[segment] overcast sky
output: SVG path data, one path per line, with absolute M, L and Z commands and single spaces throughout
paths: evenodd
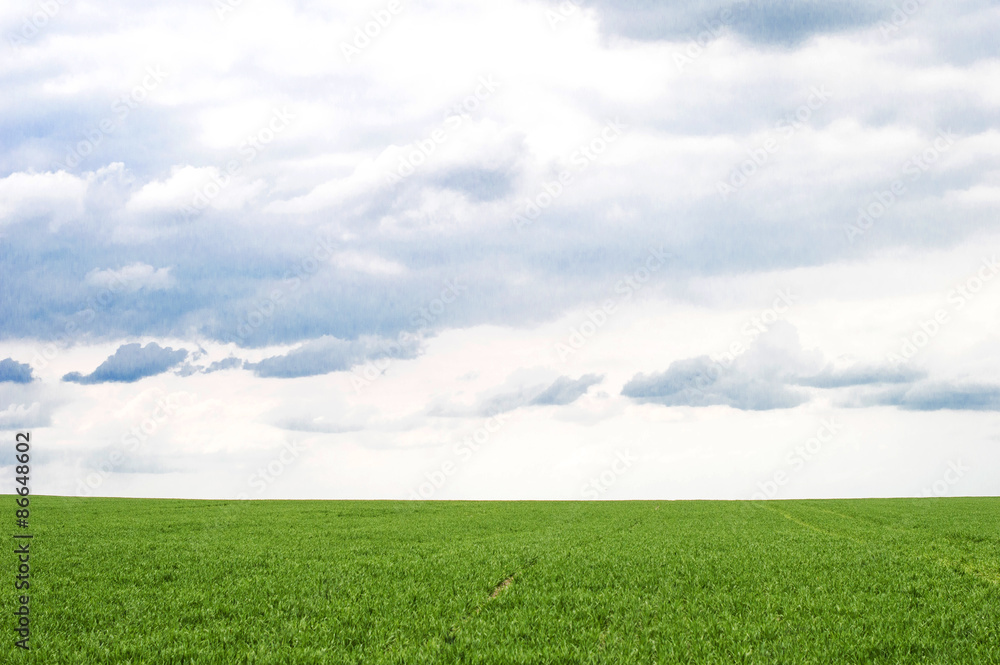
M 135 3 L 17 0 L 0 7 L 0 428 L 7 440 L 28 429 L 34 441 L 33 492 L 149 497 L 585 499 L 996 495 L 1000 490 L 1000 131 L 1000 3 L 983 0 L 704 2 L 475 2 L 459 0 L 334 3 L 207 0 Z M 11 454 L 0 473 L 14 475 Z

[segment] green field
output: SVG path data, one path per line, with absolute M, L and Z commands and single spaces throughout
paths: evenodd
M 32 653 L 13 648 L 14 554 L 6 554 L 4 662 L 86 663 L 1000 663 L 1000 498 L 743 502 L 236 502 L 32 497 Z

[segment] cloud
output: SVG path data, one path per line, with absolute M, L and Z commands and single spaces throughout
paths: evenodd
M 145 263 L 137 262 L 118 269 L 94 270 L 87 274 L 85 280 L 88 284 L 117 291 L 135 292 L 141 289 L 156 290 L 164 290 L 170 288 L 175 284 L 170 272 L 170 268 L 163 268 L 157 269 Z
M 590 386 L 600 383 L 604 379 L 603 375 L 591 374 L 585 374 L 575 381 L 566 376 L 561 376 L 530 401 L 530 405 L 568 405 L 586 393 Z
M 173 373 L 177 376 L 186 377 L 200 372 L 204 370 L 203 366 L 195 365 L 189 362 L 186 362 Z
M 41 173 L 25 172 L 15 172 L 0 180 L 0 225 L 21 220 L 44 219 L 59 224 L 83 213 L 84 201 L 88 186 L 87 180 L 63 171 Z
M 443 187 L 461 192 L 478 201 L 490 201 L 506 197 L 513 189 L 512 175 L 509 171 L 499 169 L 467 168 L 465 169 L 456 169 L 443 175 L 437 180 L 437 184 Z
M 562 406 L 570 404 L 586 393 L 589 388 L 603 380 L 603 375 L 587 374 L 573 380 L 567 376 L 559 376 L 551 384 L 540 384 L 498 394 L 483 400 L 475 411 L 480 414 L 489 415 L 511 411 L 526 406 L 546 406 L 553 405 Z
M 420 339 L 409 336 L 402 336 L 397 340 L 366 336 L 353 340 L 345 340 L 330 336 L 324 336 L 307 342 L 283 355 L 270 357 L 256 363 L 245 363 L 244 367 L 252 370 L 257 376 L 266 377 L 289 378 L 319 375 L 337 371 L 342 371 L 371 360 L 383 358 L 406 359 L 416 358 L 421 349 Z
M 757 342 L 728 366 L 704 356 L 675 361 L 662 373 L 638 374 L 623 387 L 622 394 L 638 401 L 674 406 L 697 406 L 724 405 L 743 410 L 765 410 L 791 408 L 809 401 L 811 395 L 798 387 L 828 389 L 889 383 L 894 384 L 909 383 L 922 377 L 923 373 L 913 369 L 870 364 L 857 364 L 839 368 L 824 362 L 820 351 L 803 351 L 796 328 L 785 321 L 779 321 L 758 337 Z
M 18 362 L 10 358 L 0 360 L 0 382 L 26 383 L 30 383 L 33 379 L 31 366 L 27 364 Z
M 385 275 L 390 276 L 403 274 L 406 270 L 404 266 L 396 262 L 374 255 L 364 254 L 356 252 L 341 252 L 333 256 L 332 262 L 340 269 L 372 275 Z
M 854 406 L 889 405 L 912 411 L 963 410 L 982 411 L 1000 411 L 1000 385 L 992 384 L 956 384 L 945 382 L 928 382 L 909 387 L 892 389 L 864 396 Z
M 207 206 L 223 210 L 237 210 L 260 194 L 265 184 L 260 181 L 249 182 L 240 175 L 223 174 L 216 166 L 199 167 L 174 165 L 168 178 L 149 182 L 131 196 L 125 208 L 130 212 L 140 214 L 150 212 L 165 211 L 180 214 L 184 208 L 203 208 Z M 205 196 L 206 191 L 211 192 L 213 196 Z
M 68 15 L 62 29 L 80 42 L 71 52 L 59 40 L 32 39 L 24 68 L 0 76 L 16 100 L 1 119 L 0 224 L 14 251 L 0 261 L 0 336 L 54 339 L 89 302 L 87 271 L 99 267 L 90 280 L 107 280 L 124 266 L 156 266 L 145 287 L 105 304 L 85 332 L 104 339 L 183 337 L 192 331 L 207 340 L 232 341 L 234 330 L 311 255 L 315 237 L 337 237 L 335 254 L 242 345 L 295 344 L 323 334 L 345 339 L 412 331 L 411 316 L 443 280 L 460 276 L 479 297 L 463 299 L 434 323 L 439 328 L 496 323 L 518 327 L 552 319 L 634 270 L 648 246 L 662 246 L 676 257 L 647 288 L 682 297 L 685 277 L 823 264 L 896 246 L 940 246 L 996 226 L 987 203 L 995 187 L 997 137 L 989 58 L 998 16 L 981 2 L 948 5 L 949 20 L 932 20 L 945 11 L 925 2 L 894 41 L 848 32 L 892 11 L 892 1 L 776 2 L 619 3 L 599 0 L 551 31 L 543 18 L 554 3 L 523 2 L 501 10 L 465 1 L 457 19 L 447 3 L 413 6 L 411 27 L 426 35 L 468 38 L 462 74 L 441 81 L 434 50 L 414 51 L 405 40 L 380 42 L 382 57 L 406 64 L 403 73 L 323 57 L 331 34 L 351 34 L 356 20 L 336 12 L 319 17 L 291 3 L 275 6 L 267 18 L 298 34 L 300 49 L 290 54 L 275 32 L 262 42 L 235 31 L 220 41 L 195 17 L 194 5 L 170 6 L 177 22 L 201 26 L 198 47 L 154 48 L 160 9 L 138 12 L 124 29 L 103 18 L 87 26 Z M 843 228 L 911 155 L 921 154 L 940 129 L 952 123 L 959 138 L 877 226 L 853 247 L 843 239 Z M 269 103 L 258 93 L 271 84 L 299 120 L 265 146 L 210 200 L 197 224 L 168 219 L 198 192 L 216 192 L 242 142 L 267 123 Z M 141 83 L 144 62 L 171 62 L 169 83 L 150 95 L 70 171 L 52 169 L 99 127 L 112 101 Z M 692 40 L 727 7 L 733 10 L 728 33 L 745 36 L 704 49 L 695 71 L 678 72 L 672 56 L 687 46 L 661 40 Z M 767 139 L 777 137 L 781 149 L 725 204 L 716 188 Z M 565 169 L 574 178 L 521 238 L 509 233 L 511 212 L 549 195 L 545 188 Z M 826 85 L 833 96 L 787 141 L 774 126 L 805 104 L 811 87 Z M 629 129 L 583 170 L 575 165 L 612 115 L 609 99 Z M 412 175 L 391 186 L 387 178 L 441 127 L 447 136 Z M 462 116 L 448 115 L 477 89 L 478 77 L 495 75 L 498 91 Z M 950 65 L 941 77 L 940 45 L 962 49 L 977 65 Z M 38 234 L 33 221 L 79 219 L 70 233 Z M 241 68 L 236 78 L 202 67 L 221 53 Z M 556 53 L 581 67 L 537 68 Z M 126 61 L 110 56 L 141 44 L 151 49 Z M 318 98 L 311 80 L 340 82 Z M 974 202 L 947 199 L 948 192 L 978 192 Z M 601 38 L 600 29 L 652 42 Z M 330 118 L 357 131 L 330 132 Z M 758 45 L 795 42 L 792 52 Z M 818 70 L 814 63 L 835 61 L 843 66 Z M 497 39 L 477 40 L 486 26 Z M 891 84 L 895 95 L 875 95 Z
M 160 347 L 155 341 L 143 346 L 139 343 L 124 344 L 89 375 L 82 375 L 78 372 L 72 372 L 65 375 L 63 381 L 85 384 L 92 384 L 108 382 L 134 382 L 146 377 L 162 373 L 181 362 L 187 357 L 188 353 L 185 349 L 174 350 L 170 347 Z
M 694 39 L 703 33 L 712 36 L 724 26 L 751 42 L 765 44 L 795 45 L 814 35 L 870 26 L 891 13 L 891 3 L 887 1 L 865 2 L 846 0 L 775 0 L 764 2 L 757 0 L 703 0 L 697 3 L 672 4 L 645 0 L 624 4 L 609 0 L 597 0 L 586 4 L 596 8 L 606 31 L 641 40 L 679 40 Z
M 800 377 L 795 381 L 797 385 L 829 389 L 852 386 L 886 383 L 892 384 L 911 383 L 925 377 L 927 372 L 900 365 L 860 364 L 845 368 L 834 368 L 831 364 L 815 375 Z
M 664 373 L 638 374 L 623 387 L 621 394 L 641 402 L 650 402 L 670 406 L 698 406 L 725 405 L 744 410 L 765 410 L 795 407 L 807 401 L 809 397 L 802 392 L 791 389 L 772 378 L 754 377 L 739 369 L 722 369 L 707 356 L 673 362 Z
M 336 423 L 328 421 L 324 416 L 316 417 L 290 417 L 276 421 L 273 425 L 279 428 L 293 431 L 334 434 L 363 431 L 365 427 L 364 423 Z
M 204 370 L 204 373 L 209 373 L 231 369 L 241 369 L 244 365 L 244 360 L 234 357 L 229 357 L 222 360 L 213 362 Z
M 12 404 L 0 412 L 0 430 L 24 429 L 36 427 L 46 427 L 51 423 L 48 415 L 43 413 L 40 402 L 34 402 L 30 405 L 20 404 Z

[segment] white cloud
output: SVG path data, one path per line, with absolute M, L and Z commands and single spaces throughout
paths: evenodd
M 341 252 L 334 255 L 332 263 L 343 270 L 379 276 L 403 275 L 406 271 L 406 267 L 397 262 L 374 255 L 358 252 Z
M 223 210 L 233 210 L 242 208 L 260 194 L 265 187 L 262 180 L 249 181 L 241 174 L 230 175 L 213 166 L 199 167 L 186 165 L 172 167 L 168 179 L 148 182 L 129 199 L 126 208 L 129 212 L 139 214 L 152 211 L 167 211 L 179 213 L 185 208 L 200 210 L 210 207 Z
M 34 402 L 29 405 L 25 404 L 12 404 L 0 411 L 0 430 L 27 429 L 38 427 L 44 427 L 48 425 L 48 417 L 42 413 L 42 406 L 40 402 Z
M 174 286 L 176 280 L 171 276 L 169 267 L 157 269 L 150 265 L 138 262 L 117 269 L 93 270 L 87 274 L 85 280 L 88 284 L 117 291 L 134 292 L 141 289 L 156 290 L 165 290 Z
M 70 220 L 82 214 L 88 185 L 87 180 L 63 171 L 41 173 L 15 172 L 0 180 L 0 224 L 8 224 L 20 220 L 40 218 L 58 225 Z

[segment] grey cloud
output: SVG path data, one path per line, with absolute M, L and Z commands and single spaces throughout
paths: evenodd
M 531 386 L 514 391 L 500 394 L 483 401 L 478 410 L 480 414 L 489 415 L 510 411 L 526 406 L 540 406 L 557 405 L 562 406 L 570 404 L 586 393 L 590 386 L 600 383 L 603 379 L 603 375 L 587 374 L 577 379 L 572 379 L 567 376 L 559 376 L 551 384 Z
M 925 377 L 927 373 L 917 369 L 899 365 L 885 365 L 863 364 L 840 369 L 836 369 L 829 365 L 817 374 L 798 378 L 795 382 L 798 385 L 829 389 L 852 386 L 886 383 L 892 384 L 911 383 Z
M 866 364 L 837 368 L 824 362 L 819 351 L 803 351 L 796 329 L 787 322 L 779 321 L 757 339 L 756 343 L 727 366 L 703 356 L 673 362 L 664 373 L 638 374 L 623 387 L 622 394 L 638 401 L 662 404 L 668 406 L 695 406 L 724 405 L 743 410 L 765 410 L 795 407 L 808 401 L 811 395 L 798 387 L 808 387 L 825 389 L 882 384 L 901 384 L 910 383 L 922 377 L 922 373 L 914 369 Z
M 437 180 L 437 184 L 443 187 L 461 192 L 477 201 L 492 201 L 509 195 L 512 190 L 512 176 L 509 171 L 497 169 L 470 168 L 466 169 L 455 170 L 444 175 Z
M 625 193 L 595 189 L 588 204 L 574 208 L 570 195 L 548 210 L 532 231 L 537 243 L 475 223 L 471 219 L 412 219 L 430 188 L 445 187 L 466 193 L 471 202 L 495 200 L 514 209 L 542 185 L 533 177 L 518 181 L 534 160 L 529 142 L 497 138 L 498 149 L 470 165 L 433 171 L 430 164 L 391 192 L 365 190 L 332 221 L 328 209 L 302 215 L 293 227 L 252 210 L 207 210 L 197 225 L 122 210 L 132 195 L 179 164 L 219 165 L 228 155 L 201 145 L 200 129 L 183 107 L 149 104 L 108 137 L 73 173 L 89 182 L 82 211 L 55 234 L 39 233 L 30 215 L 11 220 L 3 239 L 19 251 L 5 253 L 0 266 L 0 338 L 57 338 L 70 322 L 91 339 L 196 335 L 227 342 L 308 253 L 318 232 L 347 231 L 354 235 L 347 249 L 379 255 L 409 268 L 403 276 L 341 275 L 329 280 L 330 265 L 280 302 L 280 314 L 267 319 L 239 344 L 254 347 L 332 336 L 346 339 L 411 330 L 412 312 L 428 303 L 445 279 L 461 277 L 480 298 L 462 298 L 433 322 L 436 329 L 491 323 L 529 325 L 591 300 L 594 293 L 634 269 L 649 246 L 663 246 L 678 257 L 646 289 L 681 293 L 687 277 L 824 264 L 848 256 L 854 260 L 891 246 L 949 246 L 973 232 L 997 227 L 992 208 L 955 215 L 951 203 L 938 201 L 944 190 L 965 190 L 983 183 L 995 167 L 991 154 L 942 169 L 913 184 L 893 214 L 856 246 L 843 241 L 844 227 L 879 184 L 867 178 L 806 178 L 800 188 L 764 175 L 725 204 L 712 194 L 666 207 L 640 176 L 649 165 L 621 163 L 620 178 L 636 181 Z M 578 113 L 595 116 L 621 112 L 640 134 L 746 142 L 803 102 L 793 54 L 778 53 L 766 72 L 754 71 L 723 89 L 697 74 L 679 81 L 686 104 L 664 105 L 661 99 L 623 105 L 583 88 L 571 95 Z M 722 2 L 672 3 L 595 0 L 586 6 L 596 9 L 606 30 L 639 38 L 693 38 L 726 7 L 733 7 L 732 30 L 756 43 L 791 43 L 808 35 L 864 25 L 892 10 L 892 2 Z M 108 91 L 87 89 L 57 103 L 37 91 L 56 71 L 41 66 L 4 77 L 4 84 L 27 102 L 0 120 L 4 173 L 47 171 L 108 112 Z M 875 82 L 859 71 L 858 92 L 835 89 L 835 99 L 815 116 L 815 128 L 836 121 L 860 124 L 867 131 L 909 126 L 930 136 L 949 125 L 961 134 L 992 130 L 998 119 L 994 108 L 974 92 L 871 96 L 867 91 Z M 377 81 L 333 76 L 363 126 L 345 145 L 311 136 L 281 138 L 281 160 L 257 160 L 253 177 L 280 178 L 287 164 L 301 169 L 318 151 L 371 153 L 427 135 L 440 113 L 410 113 L 406 103 L 388 113 Z M 947 44 L 963 52 L 963 63 L 996 54 L 996 16 L 989 2 L 959 2 L 936 7 L 926 2 L 904 33 L 921 46 L 897 65 L 915 75 L 938 66 L 937 56 Z M 84 281 L 90 268 L 139 264 L 171 267 L 172 290 L 105 293 L 106 303 Z M 245 58 L 239 75 L 268 83 L 296 100 L 298 83 L 280 78 Z M 695 170 L 728 168 L 713 157 L 690 167 Z M 141 228 L 152 236 L 130 235 L 127 243 L 107 242 L 116 233 L 137 233 Z M 484 107 L 478 116 L 493 122 L 492 107 Z M 250 224 L 254 233 L 231 232 Z
M 814 35 L 869 26 L 889 16 L 892 10 L 891 1 L 863 2 L 852 0 L 784 0 L 739 2 L 708 0 L 692 3 L 664 3 L 651 0 L 635 0 L 626 4 L 610 0 L 593 0 L 585 4 L 597 9 L 605 31 L 640 40 L 677 40 L 694 39 L 706 32 L 711 38 L 726 27 L 751 42 L 762 44 L 795 45 Z
M 285 430 L 306 432 L 335 434 L 361 431 L 365 428 L 363 423 L 356 423 L 350 424 L 329 422 L 321 418 L 299 417 L 291 417 L 275 421 L 274 426 Z
M 230 357 L 219 361 L 212 362 L 204 371 L 204 373 L 209 373 L 231 369 L 241 369 L 244 365 L 244 360 L 234 357 Z
M 123 345 L 90 374 L 82 375 L 78 372 L 72 372 L 65 375 L 63 381 L 85 384 L 91 384 L 107 382 L 134 382 L 146 377 L 162 373 L 181 362 L 187 357 L 188 353 L 185 349 L 174 350 L 170 347 L 161 347 L 154 341 L 145 346 L 135 343 Z
M 744 410 L 764 410 L 795 407 L 807 401 L 807 395 L 789 388 L 776 381 L 754 377 L 738 370 L 719 370 L 716 364 L 707 356 L 672 362 L 665 372 L 646 375 L 641 373 L 637 375 L 623 387 L 622 394 L 642 402 L 650 402 L 671 406 L 698 406 L 725 405 Z
M 34 402 L 30 404 L 11 403 L 0 412 L 0 430 L 24 429 L 38 427 L 45 427 L 50 425 L 50 415 L 40 402 Z
M 530 401 L 530 405 L 566 405 L 573 402 L 587 392 L 590 386 L 600 383 L 604 379 L 603 375 L 587 374 L 576 380 L 571 379 L 566 376 L 561 376 Z
M 855 406 L 872 406 L 881 405 L 896 406 L 902 409 L 917 411 L 957 410 L 990 411 L 1000 411 L 1000 385 L 971 383 L 967 384 L 957 384 L 945 382 L 929 382 L 910 387 L 891 389 L 862 397 Z
M 30 365 L 16 361 L 10 358 L 0 360 L 0 382 L 27 383 L 33 381 L 32 369 Z
M 347 340 L 329 336 L 325 336 L 307 342 L 283 355 L 268 358 L 256 363 L 245 363 L 244 367 L 253 370 L 257 376 L 287 378 L 310 376 L 345 370 L 368 361 L 384 358 L 409 359 L 417 357 L 421 350 L 420 339 L 413 337 L 402 337 L 398 340 L 381 339 L 371 336 L 362 337 L 355 340 Z

